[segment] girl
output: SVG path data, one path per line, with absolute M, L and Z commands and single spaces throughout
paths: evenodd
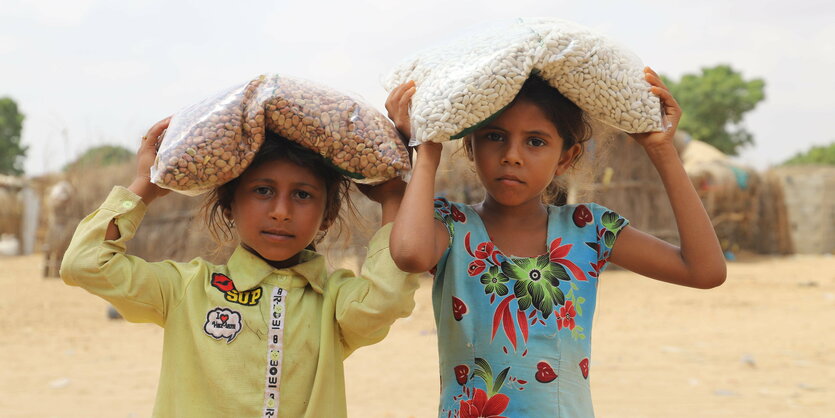
M 320 156 L 273 134 L 265 141 L 253 162 L 239 177 L 213 191 L 207 203 L 207 226 L 230 234 L 234 228 L 241 242 L 226 265 L 213 265 L 199 258 L 187 263 L 147 261 L 125 254 L 125 246 L 137 229 L 149 203 L 168 192 L 151 183 L 148 174 L 156 154 L 155 140 L 168 125 L 169 118 L 154 125 L 143 139 L 138 155 L 138 170 L 130 188 L 115 187 L 101 207 L 81 222 L 65 255 L 60 275 L 67 284 L 80 286 L 112 303 L 129 322 L 153 322 L 165 328 L 162 365 L 154 416 L 175 417 L 343 417 L 347 415 L 342 361 L 356 348 L 381 341 L 396 318 L 406 316 L 413 310 L 417 276 L 401 272 L 391 259 L 388 247 L 391 225 L 384 226 L 372 237 L 361 275 L 342 269 L 328 275 L 324 259 L 311 245 L 338 219 L 342 201 L 347 199 L 349 180 L 330 167 Z M 381 185 L 363 189 L 367 196 L 382 205 L 382 224 L 392 222 L 406 185 L 397 179 Z
M 465 139 L 465 147 L 486 193 L 483 202 L 470 206 L 431 198 L 442 145 L 429 142 L 418 146 L 414 169 L 391 235 L 392 257 L 401 269 L 417 273 L 436 267 L 433 300 L 439 342 L 441 385 L 440 416 L 581 417 L 593 416 L 589 385 L 590 337 L 599 275 L 609 261 L 642 275 L 676 284 L 700 288 L 712 288 L 725 280 L 725 263 L 711 224 L 671 142 L 682 111 L 656 73 L 647 68 L 644 75 L 661 99 L 672 129 L 632 136 L 643 147 L 663 180 L 675 214 L 682 245 L 676 247 L 635 229 L 617 213 L 594 203 L 553 206 L 542 204 L 543 193 L 555 177 L 564 173 L 582 153 L 583 142 L 590 137 L 590 129 L 580 109 L 541 79 L 532 75 L 509 107 Z M 410 134 L 408 106 L 415 89 L 413 81 L 393 89 L 386 104 L 390 116 L 404 135 Z

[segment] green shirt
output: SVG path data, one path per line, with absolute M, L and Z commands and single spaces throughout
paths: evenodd
M 384 226 L 372 237 L 360 276 L 344 269 L 328 274 L 323 255 L 306 250 L 299 265 L 277 270 L 239 245 L 226 265 L 214 265 L 200 258 L 187 263 L 168 261 L 150 262 L 125 254 L 126 242 L 132 238 L 147 209 L 137 194 L 117 186 L 99 208 L 80 223 L 62 262 L 61 276 L 67 284 L 80 286 L 112 303 L 129 322 L 153 322 L 165 328 L 161 372 L 154 413 L 157 417 L 342 417 L 347 415 L 342 361 L 356 348 L 383 340 L 395 318 L 409 316 L 414 306 L 413 294 L 418 286 L 418 275 L 404 273 L 394 265 L 388 246 L 391 224 Z M 109 222 L 114 219 L 122 237 L 111 242 L 104 239 Z

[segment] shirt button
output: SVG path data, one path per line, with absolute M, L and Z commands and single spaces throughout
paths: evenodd
M 126 209 L 132 209 L 135 205 L 135 203 L 131 201 L 123 201 L 122 203 L 122 207 L 124 207 Z

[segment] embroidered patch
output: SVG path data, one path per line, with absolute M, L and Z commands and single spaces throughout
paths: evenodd
M 207 313 L 207 318 L 203 328 L 204 332 L 215 339 L 226 339 L 227 343 L 231 343 L 242 329 L 243 321 L 240 313 L 226 308 L 217 307 Z
M 262 295 L 262 288 L 259 287 L 244 291 L 238 291 L 235 287 L 233 280 L 224 274 L 218 273 L 212 273 L 212 278 L 211 282 L 212 286 L 224 293 L 227 301 L 247 306 L 252 306 L 257 305 Z
M 278 411 L 279 389 L 281 375 L 283 354 L 283 336 L 285 313 L 285 298 L 287 291 L 279 286 L 273 289 L 271 300 L 272 306 L 269 323 L 269 332 L 267 356 L 265 399 L 264 410 L 263 417 L 275 417 Z

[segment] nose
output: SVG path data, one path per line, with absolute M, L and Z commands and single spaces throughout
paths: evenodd
M 270 209 L 269 215 L 273 220 L 283 221 L 290 220 L 292 215 L 292 204 L 290 196 L 277 196 L 273 201 L 272 207 Z
M 503 151 L 501 157 L 501 165 L 509 165 L 522 166 L 523 161 L 522 158 L 520 147 L 515 141 L 507 141 L 505 146 L 503 147 Z

